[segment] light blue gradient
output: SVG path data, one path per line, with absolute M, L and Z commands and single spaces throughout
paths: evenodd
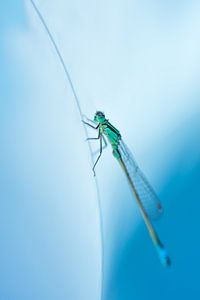
M 162 299 L 200 299 L 199 279 L 200 259 L 199 219 L 200 177 L 200 92 L 199 88 L 200 68 L 200 5 L 198 1 L 105 1 L 97 2 L 76 0 L 72 2 L 60 0 L 55 3 L 37 0 L 38 4 L 63 55 L 80 99 L 83 112 L 91 119 L 96 109 L 103 110 L 114 125 L 120 130 L 125 141 L 133 152 L 139 164 L 155 188 L 164 205 L 165 211 L 163 217 L 157 224 L 157 229 L 172 258 L 172 267 L 168 270 L 162 267 L 139 214 L 124 176 L 108 147 L 97 167 L 97 173 L 100 190 L 104 230 L 104 287 L 103 300 Z M 1 134 L 0 183 L 0 235 L 1 239 L 0 262 L 1 275 L 0 288 L 0 299 L 22 299 L 96 300 L 100 299 L 102 253 L 97 196 L 85 137 L 70 87 L 66 81 L 55 52 L 29 1 L 4 1 L 0 6 L 1 27 L 0 58 L 0 129 Z M 98 142 L 93 148 L 98 149 Z

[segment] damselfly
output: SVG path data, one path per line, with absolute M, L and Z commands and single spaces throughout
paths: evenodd
M 93 167 L 94 174 L 95 176 L 95 168 L 101 156 L 103 148 L 103 140 L 105 147 L 107 145 L 105 136 L 110 143 L 113 150 L 113 156 L 117 159 L 121 166 L 130 185 L 132 191 L 140 210 L 145 223 L 149 232 L 151 238 L 158 252 L 160 258 L 162 262 L 165 266 L 169 266 L 171 263 L 170 259 L 164 246 L 161 242 L 152 224 L 152 220 L 159 217 L 162 213 L 163 209 L 161 204 L 156 194 L 137 164 L 131 153 L 123 141 L 120 132 L 112 125 L 101 111 L 97 111 L 94 117 L 95 126 L 90 123 L 83 121 L 86 125 L 98 130 L 98 136 L 94 138 L 88 138 L 88 140 L 100 140 L 100 151 L 96 161 Z

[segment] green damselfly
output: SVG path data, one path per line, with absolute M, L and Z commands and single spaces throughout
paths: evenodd
M 102 142 L 104 141 L 106 147 L 107 144 L 104 136 L 106 136 L 113 149 L 113 155 L 119 162 L 124 171 L 130 185 L 143 217 L 153 242 L 157 249 L 160 257 L 165 266 L 169 266 L 171 262 L 169 257 L 155 230 L 152 225 L 150 219 L 162 214 L 162 207 L 155 193 L 136 163 L 132 155 L 122 140 L 120 132 L 107 120 L 102 112 L 97 112 L 94 118 L 94 122 L 97 124 L 96 127 L 84 121 L 83 122 L 93 128 L 99 130 L 98 138 L 88 138 L 91 139 L 100 139 L 100 153 L 93 167 L 93 172 L 102 153 L 103 147 Z M 67 80 L 71 88 L 80 117 L 83 119 L 84 115 L 83 115 L 79 100 L 72 81 L 70 74 L 55 40 L 50 31 L 45 20 L 37 6 L 33 0 L 30 1 L 47 33 L 57 55 L 65 74 Z M 98 194 L 98 199 L 100 214 L 100 228 L 102 240 L 102 256 L 103 254 L 103 237 L 102 222 L 100 201 Z M 101 288 L 101 299 L 103 292 L 103 279 L 102 279 Z M 102 278 L 103 278 L 103 256 L 102 258 Z M 87 136 L 86 130 L 84 125 L 85 136 Z M 89 144 L 90 153 L 92 154 L 91 148 Z M 96 181 L 96 186 L 98 192 L 98 186 Z
M 140 210 L 145 223 L 149 232 L 151 238 L 158 252 L 160 258 L 162 262 L 165 266 L 169 266 L 171 263 L 170 259 L 164 246 L 161 242 L 152 224 L 151 220 L 155 219 L 162 215 L 163 210 L 160 202 L 156 194 L 137 164 L 131 153 L 123 141 L 120 133 L 106 118 L 103 112 L 97 111 L 94 117 L 94 120 L 88 120 L 92 122 L 82 121 L 87 125 L 97 130 L 98 130 L 98 136 L 94 138 L 88 138 L 88 140 L 100 140 L 100 151 L 96 161 L 93 167 L 93 171 L 95 176 L 95 168 L 100 157 L 102 153 L 103 147 L 107 145 L 105 136 L 111 145 L 113 151 L 113 155 L 117 160 L 121 166 L 130 185 L 132 191 Z M 91 122 L 95 123 L 96 126 L 92 125 Z M 104 140 L 104 146 L 102 145 Z

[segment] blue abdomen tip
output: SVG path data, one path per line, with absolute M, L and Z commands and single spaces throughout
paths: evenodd
M 167 267 L 171 266 L 171 260 L 166 250 L 163 246 L 159 246 L 157 247 L 159 254 L 160 258 L 163 265 Z

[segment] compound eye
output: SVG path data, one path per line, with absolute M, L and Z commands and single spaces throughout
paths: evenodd
M 100 117 L 105 117 L 104 113 L 100 112 L 97 112 L 97 115 Z

